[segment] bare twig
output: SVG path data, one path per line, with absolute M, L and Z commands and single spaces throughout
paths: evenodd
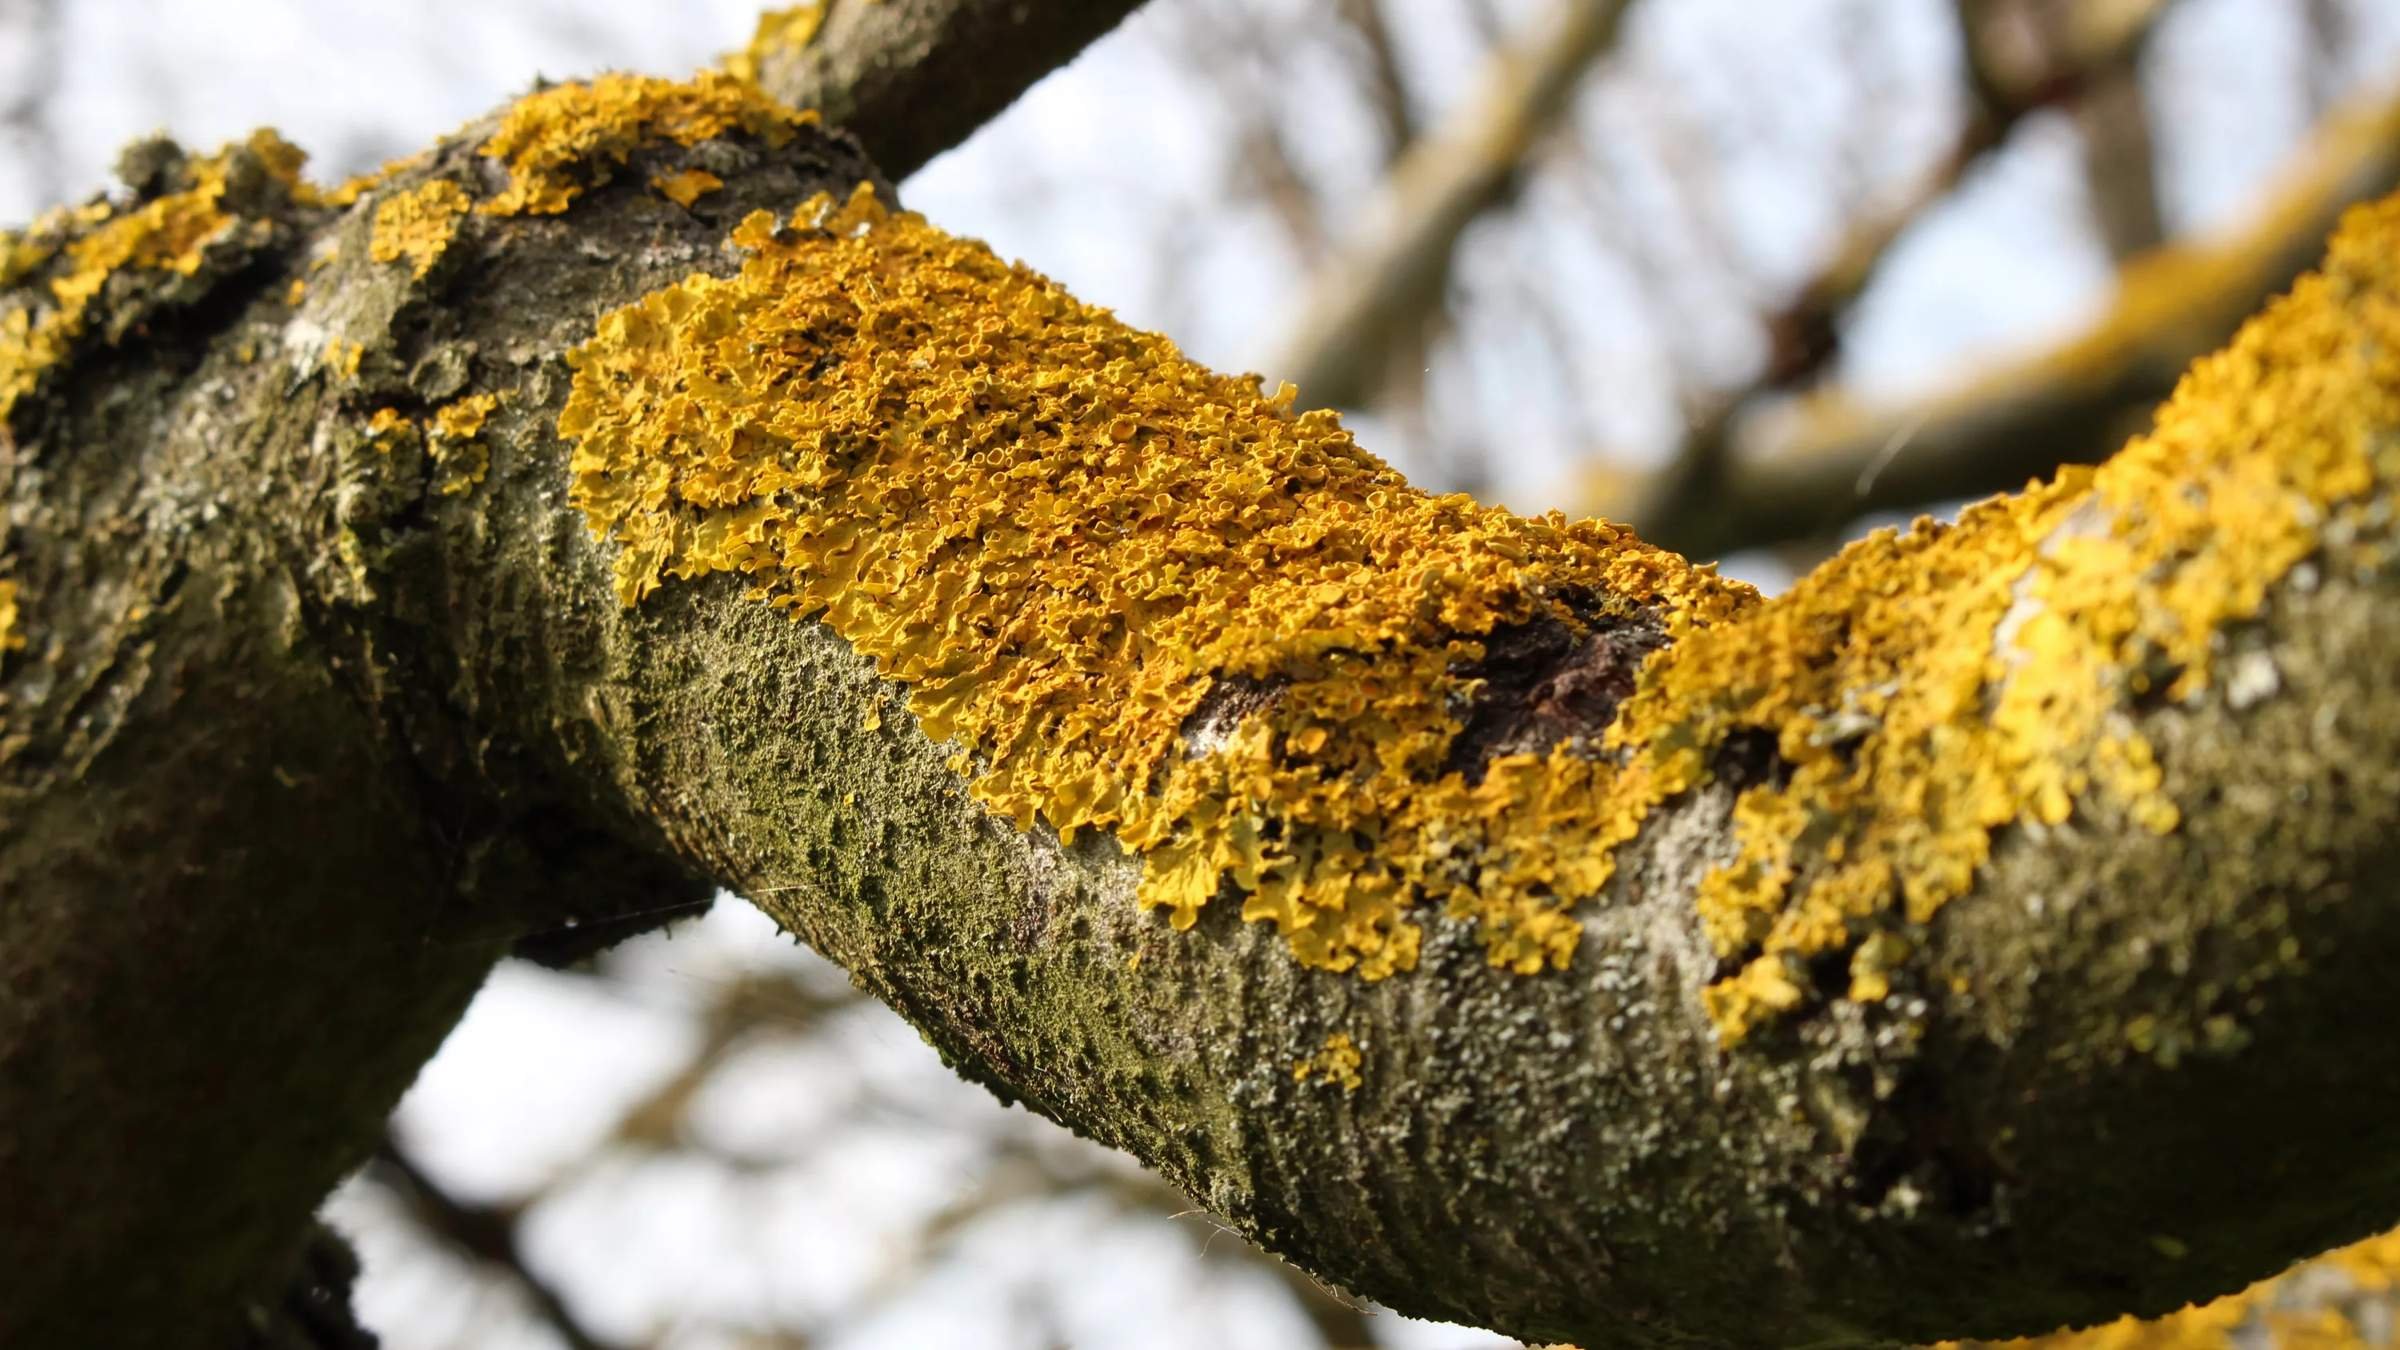
M 1356 34 L 1363 50 L 1365 68 L 1363 74 L 1371 103 L 1383 133 L 1389 159 L 1396 160 L 1415 139 L 1418 134 L 1397 52 L 1384 13 L 1385 0 L 1339 0 L 1335 8 L 1345 24 Z
M 1960 0 L 1957 10 L 1968 112 L 1953 145 L 1901 202 L 1858 221 L 1813 279 L 1781 310 L 1764 320 L 1769 338 L 1769 360 L 1749 388 L 1713 400 L 1695 420 L 1674 460 L 1645 487 L 1630 513 L 1656 541 L 1712 541 L 1703 553 L 1735 535 L 1708 532 L 1722 510 L 1722 480 L 1730 470 L 1735 432 L 1761 396 L 1801 386 L 1827 369 L 1838 351 L 1838 320 L 1873 283 L 1899 240 L 1926 212 L 1949 195 L 2035 112 L 2079 104 L 2112 82 L 2135 88 L 2138 57 L 2173 0 L 2156 0 L 2116 11 L 2119 22 L 2094 29 L 2058 28 L 2040 51 L 2003 60 L 1993 49 L 2006 46 L 1991 36 L 1997 0 Z
M 423 1229 L 454 1249 L 506 1275 L 522 1289 L 541 1320 L 573 1350 L 616 1350 L 619 1344 L 588 1329 L 557 1289 L 527 1264 L 518 1237 L 518 1205 L 486 1205 L 455 1196 L 425 1171 L 396 1140 L 388 1137 L 368 1168 L 368 1175 L 404 1202 Z
M 1655 541 L 1702 557 L 1824 533 L 1863 513 L 1898 510 L 2012 488 L 2065 464 L 2101 459 L 2139 426 L 2193 358 L 2217 344 L 2250 312 L 2314 261 L 2332 224 L 2349 205 L 2400 185 L 2400 101 L 2387 93 L 2327 120 L 2255 222 L 2223 242 L 2162 247 L 2121 271 L 2116 303 L 2099 321 L 2067 341 L 1924 403 L 1871 413 L 1825 398 L 1802 413 L 1800 431 L 1772 456 L 1742 457 L 1730 451 L 1739 429 L 1730 419 L 1705 431 L 1723 447 L 1725 469 L 1702 492 L 1685 490 L 1683 509 L 1655 514 L 1644 527 Z
M 2076 122 L 2084 144 L 2085 182 L 2096 225 L 2111 258 L 2120 263 L 2162 246 L 2167 236 L 2158 190 L 2155 147 L 2147 103 L 2137 63 L 2125 62 L 2094 83 L 2088 95 L 2076 104 Z

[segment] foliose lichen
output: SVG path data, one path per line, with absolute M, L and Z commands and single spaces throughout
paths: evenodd
M 1763 748 L 1765 767 L 1736 781 L 1737 857 L 1701 883 L 1698 916 L 1725 969 L 1706 1002 L 1728 1040 L 1828 996 L 1877 1002 L 1906 984 L 1923 924 L 1971 886 L 2001 827 L 2100 812 L 2158 833 L 2179 827 L 2161 764 L 2130 710 L 2207 687 L 2212 640 L 2327 538 L 2323 527 L 2393 473 L 2394 238 L 2396 205 L 2363 214 L 2340 235 L 2331 264 L 2194 371 L 2151 433 L 2109 464 L 1969 509 L 1958 524 L 1870 536 L 1771 603 L 1600 522 L 1526 517 L 1412 489 L 1323 413 L 1300 414 L 966 242 L 860 189 L 844 204 L 820 197 L 787 221 L 754 214 L 732 236 L 748 257 L 734 277 L 693 276 L 606 316 L 579 350 L 560 431 L 574 442 L 572 499 L 617 547 L 617 587 L 630 605 L 667 579 L 737 573 L 761 600 L 828 624 L 903 685 L 926 734 L 956 743 L 977 797 L 1023 826 L 1108 830 L 1145 862 L 1138 899 L 1185 927 L 1222 896 L 1277 928 L 1301 962 L 1376 978 L 1411 967 L 1429 911 L 1474 920 L 1493 962 L 1528 973 L 1566 964 L 1621 847 L 1659 805 L 1726 774 L 1736 747 Z M 1640 620 L 1666 637 L 1606 730 L 1461 764 L 1458 750 L 1493 644 L 1531 624 L 1582 634 Z M 1848 976 L 1823 988 L 1828 957 Z
M 1580 930 L 1568 910 L 1608 880 L 1608 845 L 1631 835 L 1647 792 L 1594 745 L 1569 743 L 1494 759 L 1474 782 L 1446 767 L 1478 685 L 1470 669 L 1495 631 L 1540 620 L 1576 629 L 1655 610 L 1695 624 L 1726 620 L 1753 596 L 1599 523 L 1527 518 L 1416 490 L 1355 444 L 1330 413 L 1295 414 L 1247 381 L 1216 375 L 984 249 L 882 206 L 863 186 L 846 204 L 818 199 L 787 224 L 758 212 L 733 234 L 750 257 L 736 277 L 695 276 L 605 317 L 581 349 L 560 430 L 574 441 L 572 498 L 618 544 L 618 590 L 632 604 L 666 578 L 742 573 L 763 601 L 823 619 L 902 683 L 927 734 L 965 745 L 979 797 L 1023 826 L 1108 830 L 1147 859 L 1139 898 L 1185 928 L 1227 886 L 1252 920 L 1274 923 L 1303 962 L 1378 978 L 1413 965 L 1424 902 L 1479 919 L 1493 960 L 1526 970 L 1567 961 Z M 1214 690 L 1268 690 L 1208 746 L 1193 723 Z
M 378 264 L 406 260 L 414 277 L 423 279 L 446 249 L 472 202 L 457 183 L 438 177 L 379 202 L 374 213 L 369 257 Z
M 764 96 L 750 83 L 724 73 L 704 72 L 688 83 L 619 73 L 555 86 L 523 97 L 511 107 L 480 153 L 505 162 L 511 177 L 501 193 L 476 208 L 482 214 L 499 215 L 560 213 L 585 189 L 608 181 L 638 148 L 665 140 L 687 147 L 740 130 L 774 148 L 787 142 L 797 129 L 817 120 L 814 112 L 796 112 Z
M 35 389 L 42 374 L 65 359 L 84 332 L 109 279 L 129 269 L 151 269 L 190 277 L 202 269 L 211 245 L 227 237 L 239 222 L 223 205 L 236 155 L 242 155 L 288 189 L 298 189 L 302 153 L 268 130 L 213 155 L 180 161 L 175 168 L 176 188 L 126 208 L 104 201 L 50 215 L 0 253 L 0 286 L 20 284 L 46 268 L 53 272 L 38 293 L 28 288 L 0 298 L 0 420 Z
M 721 188 L 724 180 L 704 169 L 693 167 L 681 170 L 673 174 L 654 176 L 650 181 L 652 187 L 670 200 L 688 209 L 702 197 Z
M 813 41 L 823 22 L 826 6 L 821 0 L 768 10 L 759 16 L 750 42 L 742 50 L 727 54 L 720 65 L 732 77 L 748 82 L 757 81 L 768 57 L 778 51 L 804 48 Z
M 489 466 L 489 453 L 481 435 L 486 422 L 501 400 L 499 393 L 487 392 L 463 396 L 437 409 L 424 431 L 428 453 L 447 473 L 437 487 L 444 496 L 467 492 L 483 481 Z
M 1297 1063 L 1292 1071 L 1295 1081 L 1304 1084 L 1314 1081 L 1341 1087 L 1345 1093 L 1354 1092 L 1363 1084 L 1363 1053 L 1349 1034 L 1337 1032 L 1329 1036 L 1320 1050 Z
M 19 583 L 12 579 L 0 579 L 0 654 L 21 649 L 26 645 L 24 635 L 18 631 L 19 615 Z

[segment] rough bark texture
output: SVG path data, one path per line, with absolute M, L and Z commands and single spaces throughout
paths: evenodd
M 330 379 L 328 331 L 391 332 L 425 318 L 399 286 L 373 276 L 363 236 L 353 240 L 355 286 L 294 314 L 285 288 L 341 218 L 301 207 L 261 154 L 241 147 L 224 158 L 226 226 L 191 275 L 136 269 L 108 285 L 66 382 L 18 405 L 0 433 L 1 550 L 21 605 L 0 699 L 0 1176 L 12 1216 L 0 1234 L 12 1294 L 0 1302 L 0 1342 L 66 1345 L 115 1327 L 126 1344 L 223 1340 L 299 1248 L 312 1207 L 364 1155 L 383 1119 L 511 938 L 590 916 L 692 900 L 698 879 L 550 795 L 510 749 L 455 718 L 426 580 L 442 567 L 424 477 L 373 462 L 335 417 L 360 386 Z M 129 157 L 130 173 L 156 201 L 186 172 L 170 148 L 154 144 Z M 405 389 L 388 347 L 372 370 Z
M 821 621 L 792 622 L 720 574 L 620 604 L 608 545 L 566 501 L 568 354 L 603 312 L 693 274 L 735 271 L 734 222 L 876 177 L 853 143 L 814 130 L 646 141 L 571 168 L 578 191 L 561 215 L 465 215 L 424 256 L 373 246 L 382 205 L 441 177 L 493 201 L 508 174 L 476 152 L 491 126 L 472 127 L 346 210 L 297 204 L 272 180 L 225 199 L 245 243 L 190 275 L 135 267 L 113 279 L 91 326 L 8 417 L 5 556 L 20 605 L 0 743 L 0 1193 L 10 1196 L 0 1341 L 52 1345 L 112 1326 L 129 1342 L 219 1339 L 303 1240 L 312 1203 L 372 1148 L 385 1112 L 506 941 L 528 932 L 687 902 L 704 877 L 749 896 L 913 1021 L 960 1072 L 1145 1161 L 1266 1245 L 1398 1309 L 1588 1345 L 1851 1343 L 2029 1331 L 2211 1295 L 2392 1219 L 2400 1162 L 2383 1142 L 2400 1086 L 2382 1067 L 2399 937 L 2389 863 L 2400 796 L 2400 648 L 2391 579 L 2355 545 L 2273 586 L 2258 621 L 2223 638 L 2273 671 L 2173 699 L 2127 694 L 2122 713 L 2156 749 L 2181 828 L 2153 834 L 2103 802 L 2063 825 L 2004 828 L 1978 883 L 1927 923 L 1899 994 L 1869 1004 L 1828 989 L 1728 1048 L 1703 992 L 1726 975 L 1692 899 L 1710 868 L 1734 858 L 1736 793 L 1787 771 L 1773 742 L 1727 741 L 1710 777 L 1652 812 L 1589 904 L 1571 966 L 1531 977 L 1495 968 L 1469 924 L 1432 914 L 1414 971 L 1376 982 L 1295 963 L 1283 939 L 1220 899 L 1185 933 L 1132 900 L 1144 864 L 1096 829 L 1067 842 L 989 811 L 871 663 Z M 1616 717 L 1616 667 L 1657 640 L 1634 627 L 1580 646 L 1496 643 L 1485 687 L 1528 708 L 1480 724 L 1538 741 L 1545 718 Z M 431 426 L 482 394 L 488 418 L 448 439 L 373 431 L 379 409 Z M 724 183 L 683 206 L 651 186 L 696 168 Z M 1296 1073 L 1348 1035 L 1357 1075 Z
M 1138 7 L 1138 0 L 883 0 L 828 0 L 820 5 L 795 7 L 820 12 L 799 30 L 807 35 L 799 42 L 779 41 L 770 27 L 750 54 L 763 88 L 792 107 L 820 110 L 834 124 L 858 129 L 878 165 L 895 180 L 902 179 L 991 120 L 1043 75 L 1063 65 Z

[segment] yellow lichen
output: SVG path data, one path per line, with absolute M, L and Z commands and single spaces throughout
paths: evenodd
M 77 207 L 57 206 L 45 212 L 23 231 L 0 231 L 0 288 L 12 286 L 48 262 L 68 240 L 81 231 L 106 220 L 112 212 L 110 204 L 103 200 Z
M 366 429 L 370 442 L 378 452 L 387 453 L 415 432 L 415 424 L 395 408 L 385 405 L 377 409 L 368 421 Z
M 25 639 L 17 630 L 19 618 L 18 583 L 13 580 L 0 580 L 0 653 L 24 648 Z
M 1689 634 L 1661 656 L 1614 730 L 1620 744 L 1642 750 L 1671 790 L 1706 776 L 1705 748 L 1738 731 L 1771 734 L 1789 777 L 1747 789 L 1735 808 L 1741 856 L 1703 881 L 1702 916 L 1720 955 L 1748 965 L 1710 992 L 1711 1010 L 1731 1035 L 1774 1013 L 1797 962 L 1905 932 L 1970 887 L 1999 826 L 2022 820 L 2056 825 L 2081 810 L 2113 811 L 2144 831 L 2172 832 L 2180 822 L 2154 749 L 2124 711 L 2141 697 L 2184 698 L 2209 684 L 2214 636 L 2257 611 L 2269 586 L 2320 546 L 2326 522 L 2400 471 L 2378 436 L 2400 422 L 2396 253 L 2400 204 L 2358 214 L 2337 238 L 2329 265 L 2247 327 L 2227 351 L 2198 363 L 2148 434 L 2098 470 L 2068 469 L 2057 482 L 1969 509 L 1956 528 L 1881 534 L 1847 550 L 1784 596 L 1733 624 Z M 1880 971 L 1858 993 L 1889 989 Z
M 1296 1064 L 1293 1070 L 1294 1080 L 1304 1084 L 1313 1080 L 1341 1086 L 1345 1093 L 1356 1091 L 1363 1083 L 1361 1071 L 1364 1056 L 1347 1033 L 1334 1033 L 1328 1037 L 1319 1051 Z
M 31 393 L 43 371 L 63 360 L 86 327 L 91 309 L 112 276 L 134 267 L 192 275 L 202 267 L 208 246 L 224 236 L 235 222 L 221 207 L 233 154 L 245 150 L 288 187 L 296 185 L 302 155 L 270 131 L 261 130 L 240 145 L 188 162 L 180 172 L 189 186 L 122 211 L 100 202 L 62 218 L 61 234 L 73 232 L 63 243 L 42 244 L 39 232 L 13 247 L 10 267 L 23 275 L 49 263 L 62 246 L 70 267 L 48 281 L 49 306 L 0 303 L 0 419 L 8 416 L 18 401 Z
M 449 471 L 437 490 L 446 495 L 465 493 L 484 480 L 489 466 L 488 452 L 481 439 L 482 428 L 501 399 L 497 393 L 467 395 L 437 409 L 426 431 L 427 450 L 435 462 Z
M 650 181 L 651 186 L 669 199 L 686 208 L 691 208 L 701 197 L 722 187 L 724 181 L 713 173 L 697 168 L 690 168 L 671 175 L 654 176 Z
M 802 49 L 814 40 L 824 18 L 825 4 L 819 0 L 767 11 L 759 16 L 750 42 L 743 50 L 728 54 L 721 63 L 726 72 L 741 81 L 756 82 L 768 56 L 777 51 Z
M 1643 793 L 1586 743 L 1498 757 L 1477 782 L 1447 766 L 1489 634 L 1544 620 L 1579 631 L 1651 608 L 1721 622 L 1754 596 L 1596 522 L 1530 519 L 1415 490 L 1352 442 L 1333 416 L 1270 400 L 913 215 L 887 213 L 864 188 L 844 207 L 820 199 L 787 230 L 762 211 L 734 233 L 750 258 L 735 278 L 696 276 L 605 317 L 581 350 L 560 430 L 577 441 L 572 497 L 620 547 L 616 576 L 628 604 L 670 577 L 740 572 L 773 604 L 822 617 L 903 684 L 924 730 L 980 756 L 976 794 L 1023 825 L 1109 829 L 1148 860 L 1139 897 L 1183 927 L 1229 882 L 1249 919 L 1275 923 L 1302 961 L 1376 977 L 1413 966 L 1427 902 L 1479 920 L 1493 960 L 1526 970 L 1566 961 L 1581 930 L 1567 911 L 1608 880 L 1607 845 L 1632 834 Z M 1197 747 L 1186 725 L 1212 691 L 1260 693 Z
M 511 107 L 480 153 L 506 162 L 511 177 L 507 188 L 477 209 L 491 215 L 558 214 L 586 188 L 604 183 L 642 146 L 663 141 L 688 146 L 739 131 L 780 147 L 798 128 L 816 120 L 814 112 L 796 113 L 762 94 L 752 84 L 722 73 L 704 72 L 689 83 L 625 74 L 610 74 L 588 82 L 562 84 L 527 96 Z
M 334 206 L 349 206 L 361 196 L 401 173 L 415 168 L 426 161 L 426 153 L 418 153 L 389 161 L 368 173 L 354 176 L 336 187 L 312 193 L 311 198 L 316 204 Z
M 378 264 L 407 259 L 414 277 L 423 279 L 447 247 L 471 202 L 462 189 L 449 179 L 433 179 L 415 188 L 380 201 L 374 214 L 369 257 Z
M 2128 1317 L 2099 1326 L 1998 1343 L 1943 1342 L 1933 1350 L 1964 1350 L 1965 1345 L 1995 1344 L 2013 1350 L 2234 1350 L 2238 1346 L 2257 1346 L 2265 1350 L 2360 1350 L 2389 1341 L 2367 1339 L 2361 1305 L 2373 1303 L 2389 1307 L 2391 1293 L 2400 1285 L 2400 1231 L 2374 1237 L 2314 1259 L 2236 1293 L 2149 1321 Z
M 345 340 L 337 337 L 328 339 L 323 356 L 324 364 L 344 379 L 355 379 L 362 363 L 365 349 L 363 343 Z
M 618 547 L 617 586 L 629 605 L 668 578 L 743 574 L 759 598 L 826 623 L 902 684 L 925 732 L 953 743 L 978 797 L 1022 826 L 1108 830 L 1144 860 L 1139 899 L 1185 927 L 1221 893 L 1278 929 L 1303 963 L 1375 977 L 1411 967 L 1429 908 L 1474 921 L 1493 962 L 1528 973 L 1567 962 L 1581 930 L 1573 908 L 1599 894 L 1650 810 L 1713 779 L 1736 740 L 1773 760 L 1735 799 L 1738 858 L 1703 879 L 1699 917 L 1732 974 L 1709 991 L 1708 1006 L 1728 1039 L 1829 996 L 1877 1001 L 1906 986 L 1915 928 L 1971 886 L 2000 826 L 2111 811 L 2150 831 L 2178 827 L 2164 768 L 2126 711 L 2140 696 L 2178 698 L 2206 686 L 2211 640 L 2318 544 L 2320 522 L 2394 469 L 2372 435 L 2400 423 L 2396 205 L 2355 222 L 2326 270 L 2193 374 L 2156 429 L 2108 466 L 1968 510 L 1959 526 L 1872 536 L 1772 603 L 1598 522 L 1525 517 L 1411 489 L 1323 413 L 1298 414 L 910 214 L 885 211 L 864 188 L 846 204 L 812 202 L 788 225 L 759 212 L 733 234 L 748 257 L 736 277 L 694 276 L 606 316 L 579 350 L 560 431 L 576 442 L 571 497 Z M 1606 733 L 1459 764 L 1460 735 L 1494 633 L 1538 622 L 1582 632 L 1654 621 L 1668 638 Z M 1847 985 L 1818 988 L 1819 957 L 1847 953 Z

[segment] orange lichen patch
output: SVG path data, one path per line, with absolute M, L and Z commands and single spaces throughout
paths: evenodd
M 23 635 L 17 631 L 19 616 L 18 583 L 13 580 L 0 580 L 0 653 L 22 649 L 26 643 Z
M 47 283 L 52 304 L 38 312 L 26 303 L 0 307 L 0 419 L 33 389 L 42 372 L 63 359 L 86 326 L 92 306 L 111 277 L 128 268 L 142 268 L 192 275 L 202 267 L 208 246 L 230 231 L 235 219 L 222 209 L 230 162 L 238 147 L 230 146 L 214 155 L 189 161 L 181 171 L 188 186 L 123 212 L 102 202 L 60 218 L 59 235 L 73 230 L 73 237 L 42 244 L 39 231 L 13 246 L 11 267 L 26 273 L 51 263 L 62 248 L 70 265 Z M 296 185 L 302 154 L 270 131 L 261 130 L 240 145 L 288 187 Z
M 449 179 L 435 179 L 379 202 L 374 214 L 369 257 L 378 264 L 407 259 L 414 277 L 423 278 L 445 250 L 471 204 L 463 189 Z
M 819 2 L 799 4 L 767 11 L 759 17 L 750 42 L 743 50 L 726 55 L 722 64 L 727 73 L 738 79 L 755 83 L 767 58 L 776 51 L 805 48 L 814 39 L 822 24 L 826 5 Z
M 2392 1291 L 2400 1284 L 2400 1232 L 2369 1239 L 2303 1263 L 2286 1272 L 2219 1299 L 2146 1321 L 2128 1317 L 2100 1326 L 1999 1343 L 2011 1350 L 2234 1350 L 2238 1346 L 2270 1347 L 2274 1350 L 2356 1350 L 2390 1343 L 2386 1338 L 2367 1339 L 2366 1304 L 2381 1304 L 2379 1321 L 2389 1323 Z M 1944 1342 L 1934 1350 L 1962 1350 L 1967 1343 Z
M 571 497 L 619 548 L 616 580 L 629 605 L 668 578 L 740 573 L 762 600 L 822 619 L 902 684 L 926 733 L 955 742 L 978 797 L 1023 825 L 1107 829 L 1145 860 L 1139 898 L 1183 927 L 1229 889 L 1307 964 L 1377 977 L 1412 966 L 1427 905 L 1475 922 L 1493 962 L 1527 973 L 1567 963 L 1581 930 L 1572 908 L 1599 893 L 1651 809 L 1712 779 L 1736 742 L 1771 755 L 1735 799 L 1736 859 L 1702 880 L 1699 918 L 1732 974 L 1708 990 L 1708 1008 L 1728 1040 L 1829 996 L 1876 1002 L 1909 985 L 1917 928 L 1972 885 L 1999 827 L 2104 811 L 2160 833 L 2179 826 L 2159 760 L 2127 709 L 2207 687 L 2211 642 L 2321 542 L 2323 521 L 2396 472 L 2375 431 L 2400 424 L 2400 204 L 2358 218 L 2329 266 L 2193 373 L 2153 433 L 2106 467 L 1970 509 L 1958 524 L 1863 540 L 1772 604 L 1600 523 L 1526 518 L 1412 490 L 1324 414 L 1300 415 L 911 215 L 887 212 L 863 189 L 844 207 L 819 198 L 787 226 L 760 212 L 734 232 L 749 258 L 734 278 L 697 275 L 607 316 L 579 350 L 560 432 L 577 441 Z M 1463 766 L 1454 761 L 1494 635 L 1544 622 L 1587 636 L 1643 620 L 1669 638 L 1607 729 Z M 1846 958 L 1847 982 L 1821 989 L 1825 956 Z
M 415 433 L 415 424 L 395 408 L 386 406 L 377 409 L 368 421 L 366 429 L 371 444 L 379 453 L 386 453 Z
M 2400 202 L 2358 212 L 2337 236 L 2328 265 L 2243 330 L 2230 349 L 2197 364 L 2148 434 L 2099 470 L 2069 469 L 2054 483 L 1968 509 L 1956 528 L 1880 534 L 1848 549 L 1781 598 L 1734 623 L 1688 634 L 1661 656 L 1612 731 L 1672 790 L 1703 779 L 1708 747 L 1737 732 L 1772 736 L 1786 776 L 1744 791 L 1735 809 L 1741 856 L 1702 882 L 1701 915 L 1720 956 L 1748 963 L 1709 992 L 1710 1010 L 1730 1037 L 1797 1005 L 1803 963 L 1849 951 L 1854 995 L 1889 992 L 1888 946 L 1970 887 L 2002 824 L 2059 824 L 2081 810 L 2110 810 L 2145 831 L 2173 832 L 2181 815 L 2162 793 L 2164 769 L 2126 710 L 2143 697 L 2181 699 L 2208 687 L 2216 635 L 2258 611 L 2271 584 L 2324 545 L 2327 521 L 2360 510 L 2400 472 L 2387 432 L 2400 413 Z
M 1354 1092 L 1364 1083 L 1361 1071 L 1364 1056 L 1347 1033 L 1334 1033 L 1327 1038 L 1321 1050 L 1299 1062 L 1293 1069 L 1294 1080 L 1304 1084 L 1314 1080 L 1330 1084 L 1337 1084 L 1346 1092 Z
M 662 141 L 688 146 L 739 131 L 778 147 L 817 115 L 794 112 L 762 94 L 750 83 L 720 72 L 703 72 L 688 83 L 617 73 L 588 82 L 562 84 L 527 96 L 514 104 L 480 153 L 506 162 L 511 176 L 506 190 L 477 209 L 491 215 L 558 214 L 585 188 L 603 183 L 640 147 Z
M 45 212 L 23 231 L 0 231 L 0 287 L 12 286 L 45 264 L 77 234 L 108 219 L 113 209 L 107 201 L 95 201 L 79 207 L 57 206 Z
M 328 339 L 323 356 L 325 364 L 343 379 L 355 379 L 362 363 L 365 349 L 363 343 L 337 338 Z
M 724 181 L 716 175 L 698 168 L 690 168 L 671 175 L 654 176 L 649 184 L 667 198 L 688 209 L 702 197 L 721 188 Z
M 1476 781 L 1450 763 L 1494 631 L 1540 621 L 1578 632 L 1663 614 L 1719 623 L 1756 597 L 1600 523 L 1528 518 L 1418 491 L 1354 443 L 1330 413 L 1296 414 L 1246 381 L 1216 375 L 975 244 L 883 207 L 863 188 L 844 206 L 819 198 L 789 226 L 758 212 L 733 235 L 750 256 L 737 277 L 694 276 L 607 316 L 571 360 L 575 380 L 559 428 L 576 442 L 572 498 L 619 547 L 617 587 L 630 605 L 668 578 L 741 573 L 764 600 L 825 621 L 902 683 L 926 733 L 959 743 L 978 797 L 1023 825 L 1108 829 L 1147 860 L 1139 898 L 1185 928 L 1229 884 L 1250 919 L 1275 923 L 1301 961 L 1376 978 L 1414 965 L 1427 904 L 1479 921 L 1493 960 L 1528 971 L 1567 960 L 1581 928 L 1567 911 L 1609 880 L 1608 845 L 1632 836 L 1649 793 L 1583 739 L 1491 759 Z
M 437 409 L 426 431 L 427 449 L 435 461 L 450 472 L 437 489 L 446 496 L 466 492 L 484 480 L 489 466 L 488 452 L 481 439 L 482 428 L 501 399 L 495 392 L 465 396 Z

